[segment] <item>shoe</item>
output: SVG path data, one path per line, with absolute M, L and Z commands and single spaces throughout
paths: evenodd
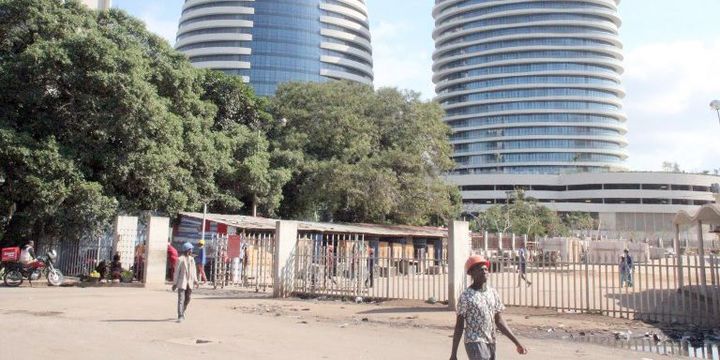
M 178 316 L 177 323 L 180 323 L 184 321 L 185 319 L 185 317 L 184 316 L 180 316 L 179 318 Z

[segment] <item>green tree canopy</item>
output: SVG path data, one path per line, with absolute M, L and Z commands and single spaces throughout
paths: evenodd
M 477 230 L 483 230 L 497 233 L 497 232 L 521 234 L 526 234 L 530 236 L 542 236 L 547 235 L 554 236 L 567 235 L 567 229 L 560 217 L 556 212 L 538 203 L 536 199 L 530 197 L 526 197 L 523 189 L 517 189 L 510 194 L 506 204 L 492 206 L 478 215 L 474 228 Z
M 119 10 L 92 11 L 74 1 L 36 0 L 0 0 L 0 181 L 0 241 L 19 242 L 24 238 L 43 239 L 80 238 L 103 228 L 118 213 L 158 212 L 172 216 L 182 210 L 196 210 L 208 202 L 212 212 L 281 214 L 288 218 L 320 217 L 327 220 L 422 224 L 440 224 L 457 215 L 460 204 L 459 191 L 443 181 L 440 174 L 452 168 L 449 129 L 441 122 L 442 112 L 438 104 L 420 101 L 417 94 L 388 89 L 374 91 L 369 87 L 341 82 L 285 85 L 272 100 L 258 98 L 240 78 L 193 68 L 185 56 L 172 49 L 166 41 L 147 31 L 143 23 Z
M 239 162 L 253 169 L 268 168 L 266 156 L 247 149 L 257 148 L 267 152 L 267 141 L 250 130 L 270 118 L 262 109 L 264 105 L 247 86 L 221 74 L 194 69 L 184 56 L 170 47 L 165 40 L 147 31 L 141 22 L 118 10 L 94 12 L 73 1 L 35 0 L 0 0 L 0 82 L 3 86 L 0 96 L 0 232 L 18 240 L 24 237 L 39 239 L 46 237 L 81 236 L 82 229 L 94 229 L 98 223 L 107 223 L 116 212 L 136 213 L 141 210 L 173 214 L 179 211 L 198 209 L 203 202 L 214 201 L 218 207 L 240 209 L 250 190 L 235 192 L 228 185 L 236 180 L 231 173 Z M 270 208 L 277 207 L 281 177 L 272 178 L 274 192 L 267 184 L 254 191 Z
M 281 208 L 284 216 L 295 218 L 314 218 L 333 221 L 420 224 L 442 224 L 459 214 L 460 198 L 458 189 L 444 182 L 440 175 L 452 168 L 451 149 L 448 139 L 449 129 L 442 121 L 442 111 L 438 104 L 420 101 L 418 94 L 390 89 L 375 91 L 370 87 L 346 82 L 329 82 L 321 84 L 307 84 L 293 83 L 281 86 L 272 100 L 272 112 L 276 119 L 287 119 L 287 124 L 281 129 L 274 146 L 303 156 L 302 162 L 285 188 L 285 201 Z

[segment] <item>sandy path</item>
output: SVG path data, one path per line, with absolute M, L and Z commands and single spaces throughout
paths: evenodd
M 439 306 L 417 306 L 403 303 L 355 304 L 329 301 L 275 300 L 263 298 L 251 293 L 199 291 L 192 303 L 187 321 L 181 324 L 174 323 L 175 294 L 167 291 L 126 288 L 0 288 L 0 323 L 5 330 L 0 339 L 0 359 L 20 358 L 29 359 L 226 359 L 230 358 L 249 359 L 448 359 L 453 314 Z M 566 341 L 525 339 L 530 355 L 522 357 L 514 353 L 514 347 L 506 338 L 500 338 L 499 359 L 666 359 L 670 358 Z M 508 317 L 521 333 L 529 329 L 563 323 L 561 327 L 599 328 L 591 318 L 560 319 L 540 314 L 525 315 L 511 312 Z M 606 329 L 628 325 L 622 322 L 601 325 Z M 199 345 L 197 340 L 210 341 Z

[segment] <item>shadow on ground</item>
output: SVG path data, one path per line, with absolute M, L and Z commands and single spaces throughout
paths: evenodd
M 363 311 L 357 314 L 381 314 L 404 313 L 416 313 L 439 312 L 450 312 L 449 308 L 442 306 L 444 307 L 408 307 L 386 308 L 381 308 Z
M 161 322 L 168 322 L 175 321 L 178 319 L 174 318 L 167 318 L 163 319 L 119 319 L 101 320 L 101 322 L 108 322 L 112 323 L 116 322 L 121 323 L 127 322 L 134 323 L 140 323 Z

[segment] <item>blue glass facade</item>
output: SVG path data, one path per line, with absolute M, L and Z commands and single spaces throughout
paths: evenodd
M 514 1 L 509 3 L 493 0 L 436 0 L 433 15 L 435 19 L 434 37 L 436 46 L 433 69 L 438 101 L 446 111 L 446 121 L 454 131 L 450 141 L 454 144 L 457 174 L 490 173 L 545 174 L 572 172 L 601 172 L 621 169 L 626 158 L 625 147 L 626 119 L 622 109 L 623 92 L 620 79 L 622 68 L 621 44 L 618 35 L 620 20 L 617 15 L 618 0 L 575 0 L 571 1 L 539 0 Z
M 210 1 L 186 0 L 178 34 L 178 50 L 185 52 L 196 66 L 217 69 L 230 74 L 242 76 L 251 83 L 257 94 L 264 96 L 272 95 L 279 84 L 291 81 L 323 82 L 332 79 L 342 79 L 371 84 L 373 79 L 372 66 L 372 53 L 365 0 L 296 0 Z

